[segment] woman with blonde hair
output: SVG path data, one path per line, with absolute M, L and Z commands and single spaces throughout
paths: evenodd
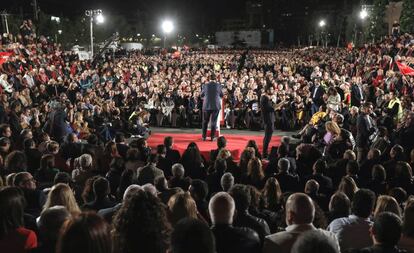
M 199 219 L 199 217 L 196 204 L 194 200 L 188 192 L 179 192 L 172 196 L 168 202 L 169 219 L 173 227 L 179 221 L 184 218 L 190 218 Z
M 358 188 L 353 178 L 349 176 L 344 176 L 341 181 L 338 187 L 338 192 L 342 192 L 343 193 L 351 200 L 353 199 L 354 195 L 358 190 Z
M 340 127 L 336 123 L 332 121 L 329 121 L 325 123 L 326 134 L 325 135 L 323 138 L 326 145 L 328 145 L 332 143 L 336 137 L 340 136 L 341 132 L 341 131 Z
M 43 206 L 43 210 L 45 210 L 51 207 L 59 205 L 62 206 L 66 207 L 67 210 L 72 214 L 78 214 L 80 213 L 80 209 L 77 203 L 72 190 L 67 184 L 62 183 L 58 183 L 52 187 L 47 197 L 47 199 L 45 205 Z
M 374 218 L 378 216 L 380 214 L 384 212 L 390 212 L 395 214 L 399 217 L 403 216 L 402 215 L 401 210 L 398 203 L 395 198 L 392 197 L 387 195 L 382 195 L 378 197 L 376 205 L 374 212 Z

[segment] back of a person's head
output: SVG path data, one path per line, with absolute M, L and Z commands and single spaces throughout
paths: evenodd
M 220 148 L 225 148 L 227 143 L 227 141 L 225 137 L 223 136 L 221 136 L 217 138 L 217 146 L 220 150 Z
M 175 226 L 171 236 L 171 253 L 214 253 L 216 252 L 214 235 L 206 224 L 196 219 L 186 218 L 178 222 Z
M 198 179 L 195 179 L 191 181 L 190 191 L 192 196 L 197 199 L 199 200 L 203 200 L 206 199 L 209 191 L 208 186 L 208 184 L 202 180 Z
M 372 232 L 375 239 L 377 243 L 388 247 L 396 245 L 400 239 L 402 231 L 402 221 L 398 216 L 393 213 L 388 212 L 384 212 L 375 217 L 373 226 L 372 227 Z
M 155 164 L 158 162 L 159 158 L 158 154 L 152 153 L 148 156 L 147 161 L 147 163 L 152 164 L 150 163 Z
M 286 221 L 288 225 L 297 224 L 309 224 L 313 222 L 315 215 L 315 207 L 311 198 L 307 195 L 303 193 L 295 193 L 290 195 L 286 203 Z
M 223 175 L 221 178 L 221 186 L 223 190 L 224 191 L 226 192 L 230 190 L 230 189 L 234 184 L 234 178 L 232 174 L 228 172 L 224 174 Z
M 0 190 L 0 240 L 2 239 L 12 231 L 17 228 L 23 226 L 23 219 L 25 200 L 22 192 L 18 188 L 14 187 L 6 187 Z
M 72 190 L 67 184 L 62 183 L 58 183 L 52 187 L 47 197 L 46 204 L 45 202 L 44 209 L 59 205 L 60 206 L 65 206 L 68 211 L 72 213 L 76 213 L 80 212 L 80 210 L 77 203 Z
M 43 238 L 51 242 L 56 242 L 59 232 L 64 222 L 71 218 L 70 212 L 63 206 L 53 206 L 42 211 L 38 224 L 39 229 L 42 234 Z
M 359 189 L 355 194 L 352 201 L 352 205 L 351 209 L 353 214 L 360 217 L 364 218 L 368 218 L 371 214 L 373 210 L 375 202 L 375 193 L 368 189 Z
M 13 184 L 13 185 L 17 187 L 21 187 L 27 179 L 27 178 L 31 176 L 32 175 L 28 172 L 18 172 L 20 173 L 16 173 L 14 177 Z
M 351 203 L 347 195 L 342 192 L 336 192 L 336 193 L 332 195 L 329 204 L 329 211 L 331 212 L 338 213 L 342 213 L 344 218 L 345 217 L 348 216 L 350 212 L 351 207 Z
M 347 160 L 356 160 L 356 155 L 354 151 L 350 150 L 346 150 L 344 153 L 343 158 Z
M 84 154 L 79 157 L 79 162 L 82 169 L 89 169 L 92 165 L 93 159 L 91 155 L 89 154 Z
M 374 212 L 374 217 L 375 217 L 383 212 L 390 212 L 395 214 L 399 217 L 401 217 L 402 216 L 400 207 L 397 201 L 393 197 L 386 195 L 382 195 L 377 198 L 376 205 Z
M 188 192 L 179 192 L 174 195 L 170 198 L 168 202 L 169 216 L 171 224 L 175 225 L 178 221 L 184 218 L 197 218 L 197 208 L 196 204 L 194 200 Z
M 115 142 L 118 143 L 125 142 L 125 135 L 123 133 L 119 132 L 117 134 L 116 132 L 115 138 Z
M 174 177 L 181 178 L 183 177 L 185 172 L 184 167 L 182 164 L 178 163 L 177 163 L 172 166 L 172 173 Z
M 322 159 L 318 159 L 314 164 L 313 167 L 313 171 L 316 173 L 321 174 L 326 173 L 327 165 L 326 161 Z
M 213 225 L 218 224 L 232 224 L 233 222 L 233 218 L 235 210 L 235 203 L 231 195 L 225 192 L 220 192 L 216 194 L 210 199 L 209 206 L 209 211 Z
M 306 182 L 304 191 L 306 194 L 313 195 L 318 194 L 319 190 L 319 183 L 315 180 L 311 179 L 313 180 L 309 180 Z
M 338 246 L 338 242 L 336 241 L 334 237 L 331 237 L 319 230 L 312 231 L 306 232 L 300 235 L 292 246 L 291 253 L 339 253 L 340 251 Z
M 248 188 L 244 185 L 240 184 L 236 184 L 229 190 L 229 194 L 231 195 L 234 200 L 236 208 L 237 211 L 242 213 L 242 212 L 246 211 L 249 207 L 251 202 L 251 196 Z
M 118 252 L 142 252 L 165 253 L 169 245 L 171 226 L 167 219 L 166 211 L 165 207 L 157 197 L 150 193 L 145 191 L 137 191 L 124 201 L 121 208 L 116 214 L 113 221 L 113 232 L 114 244 L 117 245 Z M 147 239 L 151 237 L 151 241 Z
M 351 160 L 349 161 L 348 161 L 346 166 L 346 170 L 349 175 L 356 175 L 359 171 L 359 166 L 357 162 L 358 161 Z
M 172 147 L 173 143 L 173 137 L 169 136 L 168 136 L 164 138 L 164 144 L 167 149 Z
M 285 172 L 285 173 L 289 171 L 290 164 L 289 160 L 285 158 L 280 158 L 282 159 L 279 159 L 278 163 L 278 167 L 280 172 Z
M 109 182 L 106 178 L 102 177 L 101 177 L 94 180 L 93 185 L 93 191 L 96 199 L 97 198 L 102 198 L 107 196 L 110 192 L 110 187 Z
M 34 147 L 35 146 L 35 142 L 32 138 L 28 138 L 23 141 L 23 146 L 25 150 L 27 150 Z
M 111 253 L 112 249 L 112 243 L 110 231 L 110 227 L 103 218 L 94 213 L 82 213 L 79 215 L 74 217 L 66 223 L 62 230 L 57 243 L 57 253 L 76 253 L 80 252 L 97 253 Z
M 165 155 L 166 153 L 166 149 L 165 145 L 161 144 L 159 145 L 157 145 L 156 149 L 156 153 L 159 155 Z

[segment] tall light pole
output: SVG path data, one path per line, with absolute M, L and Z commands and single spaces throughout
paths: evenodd
M 164 33 L 164 48 L 166 48 L 166 43 L 167 35 L 171 33 L 174 29 L 174 24 L 169 20 L 165 20 L 164 22 L 163 20 L 162 26 L 161 24 L 162 28 L 162 29 Z
M 322 41 L 322 44 L 325 48 L 325 44 L 327 44 L 327 42 L 326 40 L 324 44 L 324 37 L 323 39 L 324 32 L 324 28 L 326 25 L 326 21 L 322 19 L 323 20 L 320 20 L 318 24 L 321 30 L 321 35 L 320 37 Z
M 98 9 L 95 10 L 87 10 L 85 11 L 85 15 L 90 18 L 90 34 L 91 52 L 91 57 L 92 59 L 94 55 L 93 34 L 93 23 L 95 18 L 97 23 L 102 23 L 104 22 L 104 18 L 102 14 L 102 10 Z

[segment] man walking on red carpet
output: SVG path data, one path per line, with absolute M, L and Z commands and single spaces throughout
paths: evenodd
M 202 86 L 201 98 L 203 99 L 203 108 L 202 106 L 203 113 L 202 136 L 203 141 L 207 140 L 206 139 L 208 123 L 211 119 L 211 140 L 213 141 L 215 138 L 216 129 L 219 112 L 221 109 L 221 99 L 223 96 L 222 86 L 216 81 L 216 77 L 214 73 L 210 76 L 210 81 Z

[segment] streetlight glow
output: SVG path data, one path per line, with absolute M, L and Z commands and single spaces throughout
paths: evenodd
M 174 26 L 172 22 L 169 20 L 167 20 L 162 23 L 162 28 L 165 33 L 167 33 L 167 34 L 172 32 L 174 28 Z
M 96 16 L 96 20 L 98 24 L 100 24 L 104 22 L 104 16 L 101 14 L 100 14 Z
M 61 34 L 62 34 L 62 30 L 58 30 L 58 33 Z
M 368 13 L 366 9 L 364 9 L 360 11 L 359 15 L 362 20 L 366 19 L 368 17 Z
M 321 20 L 319 23 L 319 27 L 324 27 L 326 24 L 325 20 Z

